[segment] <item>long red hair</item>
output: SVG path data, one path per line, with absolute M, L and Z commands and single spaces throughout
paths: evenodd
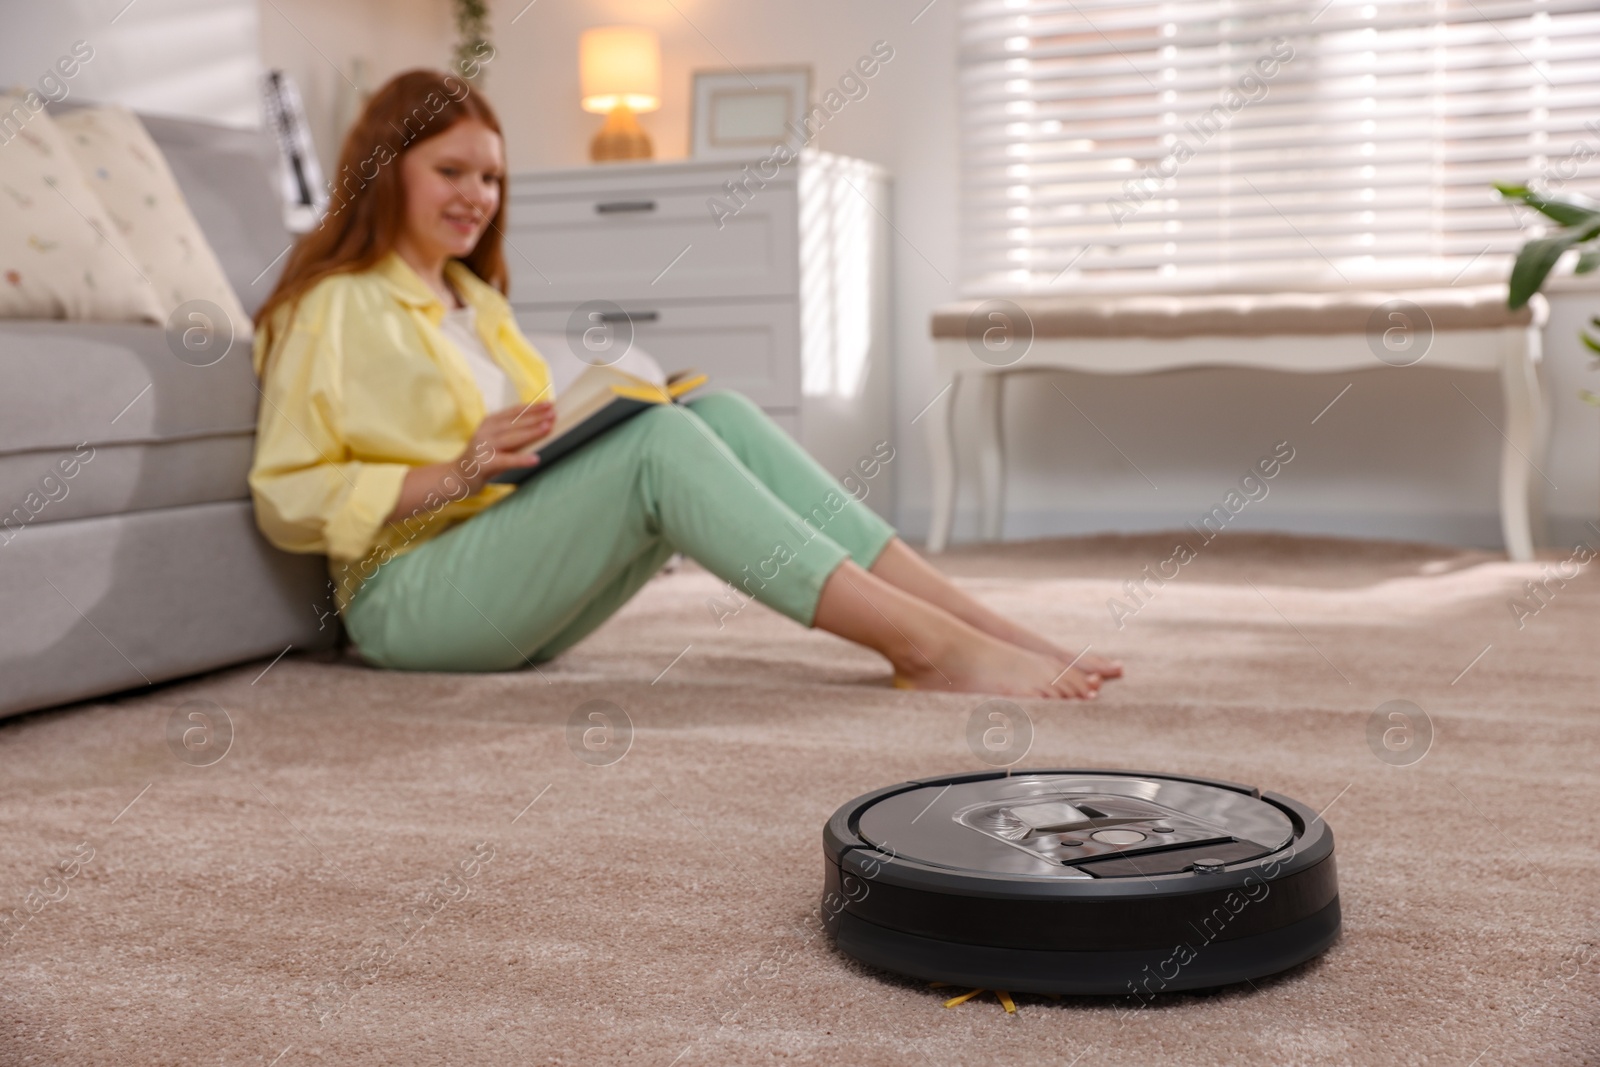
M 277 284 L 253 318 L 258 330 L 267 330 L 271 316 L 282 305 L 293 307 L 306 292 L 329 275 L 367 270 L 393 250 L 405 223 L 405 193 L 399 163 L 404 154 L 421 142 L 441 134 L 460 121 L 475 119 L 498 134 L 502 131 L 491 105 L 461 77 L 421 68 L 397 75 L 375 92 L 345 137 L 331 186 L 329 207 L 318 228 L 303 235 L 293 246 Z M 506 203 L 503 195 L 493 219 L 464 263 L 477 276 L 505 293 L 509 282 L 501 244 Z

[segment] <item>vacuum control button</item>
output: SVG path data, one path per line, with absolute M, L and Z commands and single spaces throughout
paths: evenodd
M 1097 831 L 1092 834 L 1093 839 L 1106 844 L 1119 845 L 1129 845 L 1145 840 L 1146 835 L 1138 831 L 1123 829 L 1109 829 Z

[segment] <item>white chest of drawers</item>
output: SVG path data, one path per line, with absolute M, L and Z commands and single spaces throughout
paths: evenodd
M 834 474 L 843 476 L 890 437 L 889 177 L 874 164 L 821 153 L 810 153 L 766 180 L 756 166 L 698 162 L 619 164 L 516 174 L 510 179 L 505 254 L 512 278 L 511 300 L 522 328 L 530 334 L 562 335 L 575 354 L 593 359 L 596 343 L 626 342 L 626 334 L 669 371 L 692 368 L 710 375 L 711 387 L 737 390 L 754 400 Z M 866 502 L 886 514 L 892 499 L 892 463 L 874 478 Z

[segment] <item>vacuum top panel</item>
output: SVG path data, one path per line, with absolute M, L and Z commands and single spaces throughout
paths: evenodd
M 928 865 L 1001 875 L 1076 880 L 1166 873 L 1161 854 L 1181 855 L 1193 870 L 1209 861 L 1231 864 L 1276 852 L 1292 841 L 1295 825 L 1281 808 L 1249 794 L 1195 781 L 1117 774 L 1042 773 L 925 785 L 884 797 L 861 811 L 856 826 L 862 840 L 885 852 Z

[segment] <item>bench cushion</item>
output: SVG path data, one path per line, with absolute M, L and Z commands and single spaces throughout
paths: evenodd
M 1130 296 L 1019 296 L 1008 298 L 1031 318 L 1034 338 L 1070 338 L 1316 335 L 1367 332 L 1373 314 L 1386 303 L 1402 299 L 1422 309 L 1435 331 L 1495 328 L 1526 325 L 1534 321 L 1532 308 L 1508 311 L 1504 284 L 1455 288 L 1373 291 L 1178 294 Z M 975 300 L 939 307 L 932 317 L 932 335 L 936 338 L 966 338 L 971 315 L 985 302 Z

